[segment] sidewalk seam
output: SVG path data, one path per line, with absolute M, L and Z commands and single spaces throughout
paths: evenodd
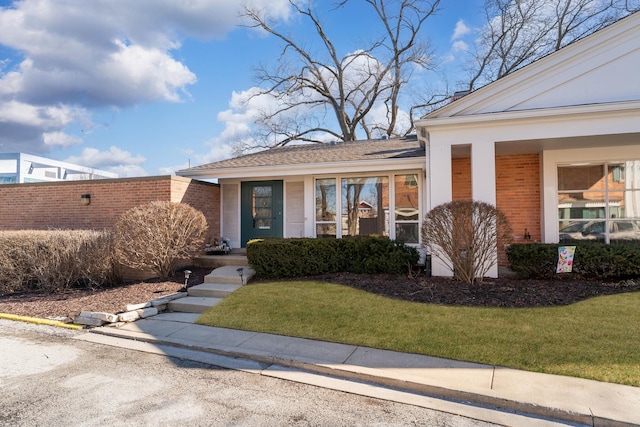
M 352 352 L 344 359 L 343 363 L 346 363 L 355 353 L 360 347 L 359 346 L 355 346 Z
M 495 389 L 494 388 L 494 383 L 496 368 L 494 365 L 492 368 L 491 380 L 490 387 L 491 390 Z

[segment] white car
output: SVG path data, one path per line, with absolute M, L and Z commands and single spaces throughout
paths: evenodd
M 560 229 L 559 239 L 560 243 L 565 243 L 581 241 L 598 241 L 605 242 L 605 220 L 592 220 L 590 221 L 572 222 Z M 609 222 L 609 239 L 612 242 L 627 241 L 636 241 L 640 242 L 640 222 L 632 220 L 618 220 Z

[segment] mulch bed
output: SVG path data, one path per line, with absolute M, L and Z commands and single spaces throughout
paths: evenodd
M 470 285 L 449 278 L 420 276 L 412 278 L 400 276 L 380 274 L 374 275 L 361 275 L 346 273 L 315 275 L 313 279 L 342 284 L 365 291 L 393 298 L 421 303 L 460 306 L 493 307 L 537 307 L 566 305 L 597 296 L 640 291 L 640 281 L 630 280 L 618 282 L 605 282 L 581 280 L 529 280 L 513 278 L 486 279 L 482 282 Z
M 69 321 L 82 311 L 90 311 L 116 313 L 124 311 L 127 305 L 142 303 L 183 290 L 185 281 L 184 271 L 178 271 L 174 276 L 165 281 L 153 279 L 106 288 L 90 289 L 69 289 L 53 294 L 33 292 L 18 293 L 9 295 L 0 295 L 0 313 L 42 318 L 56 318 Z M 192 286 L 203 283 L 205 274 L 211 273 L 211 269 L 194 267 L 190 267 L 191 272 L 188 285 Z
M 536 307 L 566 305 L 596 296 L 640 291 L 640 281 L 603 282 L 580 280 L 526 280 L 513 278 L 486 279 L 481 283 L 470 285 L 448 278 L 436 277 L 427 277 L 423 274 L 415 277 L 382 274 L 362 275 L 347 273 L 335 273 L 304 278 L 341 284 L 373 293 L 397 299 L 423 303 L 458 306 L 495 307 Z M 103 289 L 70 289 L 56 294 L 26 293 L 0 296 L 0 313 L 47 318 L 65 318 L 69 320 L 81 311 L 99 311 L 113 313 L 122 312 L 126 305 L 144 302 L 182 290 L 184 286 L 184 273 L 180 271 L 167 281 L 149 280 Z M 211 269 L 192 267 L 188 286 L 200 284 Z M 250 283 L 262 282 L 256 279 Z

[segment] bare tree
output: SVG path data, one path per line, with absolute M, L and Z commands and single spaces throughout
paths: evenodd
M 469 72 L 468 90 L 473 90 L 482 85 L 498 79 L 532 62 L 606 26 L 628 14 L 640 10 L 640 0 L 486 0 L 484 10 L 487 22 L 480 35 L 473 52 L 473 60 Z
M 263 147 L 283 146 L 292 141 L 323 142 L 329 140 L 356 141 L 358 132 L 363 132 L 366 137 L 406 135 L 413 130 L 398 126 L 401 96 L 414 67 L 431 67 L 431 57 L 428 44 L 418 39 L 426 22 L 437 10 L 441 0 L 342 0 L 334 3 L 331 13 L 338 13 L 348 5 L 357 1 L 374 12 L 380 23 L 381 35 L 360 49 L 345 55 L 340 54 L 322 22 L 322 18 L 309 2 L 289 0 L 291 7 L 298 16 L 309 23 L 320 53 L 313 52 L 312 44 L 299 41 L 279 28 L 276 22 L 271 21 L 266 11 L 245 7 L 245 14 L 251 28 L 259 28 L 276 37 L 283 45 L 280 57 L 273 68 L 261 67 L 257 70 L 260 89 L 252 97 L 269 96 L 278 101 L 274 110 L 263 110 L 258 120 L 257 144 Z M 373 108 L 382 105 L 387 109 L 385 123 L 374 122 L 370 117 Z

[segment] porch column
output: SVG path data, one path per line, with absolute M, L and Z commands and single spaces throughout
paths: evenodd
M 304 237 L 316 237 L 314 225 L 315 223 L 315 187 L 314 178 L 311 176 L 305 176 L 304 179 Z
M 496 177 L 495 154 L 495 143 L 492 141 L 474 141 L 471 145 L 471 160 L 472 198 L 476 201 L 481 201 L 496 206 Z M 487 277 L 498 277 L 497 256 L 497 244 L 494 252 L 495 264 L 487 273 Z
M 439 205 L 452 201 L 452 166 L 451 143 L 443 141 L 434 141 L 434 135 L 432 135 L 427 156 L 427 178 L 428 184 L 427 205 L 428 211 Z M 431 261 L 432 275 L 437 276 L 452 277 L 453 273 L 435 254 L 431 254 Z

